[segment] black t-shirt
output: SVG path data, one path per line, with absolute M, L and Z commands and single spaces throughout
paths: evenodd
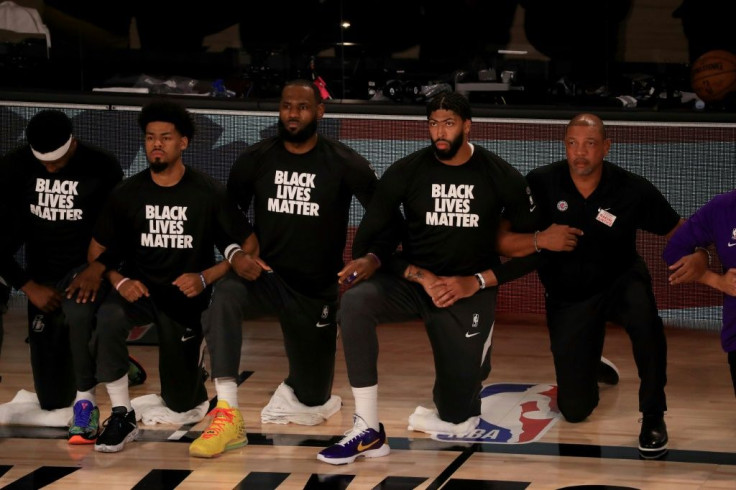
M 354 247 L 363 249 L 376 238 L 389 223 L 395 210 L 402 206 L 405 217 L 405 227 L 400 256 L 410 263 L 425 268 L 438 275 L 469 275 L 498 266 L 500 260 L 495 248 L 501 217 L 509 220 L 514 231 L 523 232 L 533 231 L 536 219 L 533 201 L 524 177 L 514 168 L 498 156 L 476 145 L 470 159 L 462 165 L 452 167 L 437 160 L 432 147 L 422 149 L 395 163 L 386 170 L 379 183 L 374 199 L 368 209 L 356 235 Z
M 644 178 L 615 165 L 604 161 L 601 181 L 595 191 L 586 200 L 577 190 L 571 178 L 567 161 L 563 160 L 531 171 L 526 177 L 541 211 L 541 230 L 553 223 L 569 225 L 583 230 L 584 235 L 578 238 L 577 247 L 571 252 L 544 252 L 538 272 L 548 294 L 555 299 L 572 300 L 584 299 L 604 290 L 621 274 L 630 269 L 639 258 L 636 248 L 636 233 L 639 229 L 666 236 L 676 225 L 680 217 L 654 185 Z
M 223 185 L 196 169 L 187 166 L 183 177 L 176 185 L 169 187 L 158 186 L 152 179 L 150 170 L 146 169 L 125 180 L 114 189 L 99 219 L 93 235 L 96 240 L 123 261 L 122 273 L 128 277 L 142 281 L 151 290 L 152 298 L 173 306 L 187 298 L 171 283 L 182 274 L 190 272 L 199 273 L 215 264 L 214 249 L 216 245 L 222 252 L 231 243 L 241 244 L 251 232 L 251 227 L 229 198 Z M 193 300 L 199 302 L 204 294 Z
M 350 206 L 353 194 L 365 207 L 371 199 L 377 180 L 375 173 L 367 161 L 350 148 L 320 134 L 316 146 L 306 154 L 292 154 L 286 150 L 281 140 L 276 137 L 265 140 L 250 147 L 240 156 L 232 167 L 228 182 L 228 190 L 245 213 L 253 205 L 255 231 L 259 241 L 261 258 L 294 289 L 308 296 L 334 295 L 337 291 L 337 273 L 343 266 L 342 254 L 345 246 Z
M 91 234 L 99 212 L 111 190 L 122 178 L 123 174 L 118 161 L 108 152 L 77 141 L 76 151 L 67 164 L 57 172 L 51 173 L 34 157 L 28 145 L 19 148 L 6 155 L 0 163 L 0 198 L 3 202 L 3 208 L 11 211 L 5 220 L 7 224 L 0 269 L 0 274 L 7 278 L 15 288 L 19 288 L 31 278 L 40 282 L 54 282 L 59 280 L 75 267 L 86 263 Z M 27 273 L 16 263 L 12 255 L 22 243 L 26 246 Z

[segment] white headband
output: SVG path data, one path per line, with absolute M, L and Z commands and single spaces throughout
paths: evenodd
M 70 148 L 73 136 L 71 134 L 66 143 L 59 148 L 51 152 L 43 153 L 37 151 L 31 147 L 31 151 L 36 158 L 41 161 L 48 162 L 57 160 L 63 157 L 67 152 Z

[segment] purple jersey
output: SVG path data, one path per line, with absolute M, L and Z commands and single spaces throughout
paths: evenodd
M 717 196 L 696 211 L 677 231 L 672 237 L 665 248 L 663 256 L 669 266 L 684 256 L 693 253 L 695 247 L 705 247 L 714 244 L 724 269 L 736 268 L 736 190 Z M 736 351 L 736 297 L 724 295 L 723 304 L 723 328 L 721 334 L 722 347 L 727 352 Z

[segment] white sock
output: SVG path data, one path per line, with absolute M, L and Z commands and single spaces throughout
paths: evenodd
M 234 377 L 221 377 L 214 380 L 218 401 L 223 400 L 227 402 L 231 408 L 239 408 L 238 402 L 237 391 L 238 386 Z
M 122 377 L 116 381 L 110 382 L 105 384 L 110 400 L 112 407 L 123 406 L 130 412 L 132 409 L 128 387 L 128 378 L 127 373 Z
M 379 425 L 377 395 L 377 385 L 359 388 L 351 387 L 355 402 L 355 413 L 363 419 L 369 427 L 375 430 L 379 431 Z
M 91 402 L 93 406 L 97 406 L 96 402 L 95 389 L 94 385 L 90 390 L 86 391 L 77 391 L 74 403 L 79 402 L 77 401 L 87 400 Z

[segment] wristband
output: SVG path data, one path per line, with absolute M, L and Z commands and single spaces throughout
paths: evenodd
M 533 238 L 533 242 L 534 248 L 537 253 L 541 252 L 541 249 L 538 248 L 538 242 L 537 240 L 539 232 L 538 230 L 534 232 Z
M 700 250 L 704 251 L 707 255 L 708 260 L 707 264 L 709 267 L 712 263 L 712 257 L 710 252 L 707 248 L 703 247 L 695 247 L 695 250 L 696 252 Z
M 207 284 L 204 277 L 202 273 L 200 273 L 199 276 L 203 286 L 203 289 L 205 289 L 207 288 Z
M 119 291 L 120 286 L 124 283 L 130 279 L 128 277 L 124 277 L 116 283 L 114 287 L 115 287 L 116 291 Z
M 371 257 L 376 263 L 379 268 L 381 267 L 381 263 L 382 265 L 380 258 L 374 253 L 370 252 L 365 255 Z
M 482 290 L 486 288 L 486 283 L 484 278 L 482 274 L 480 273 L 473 274 L 477 280 L 479 284 L 479 289 Z
M 236 250 L 241 249 L 240 245 L 236 243 L 232 243 L 226 247 L 223 253 L 224 259 L 229 260 L 230 258 Z
M 245 251 L 240 248 L 239 248 L 232 250 L 232 251 L 227 259 L 227 260 L 232 266 L 232 260 L 235 255 L 239 253 L 245 253 Z

